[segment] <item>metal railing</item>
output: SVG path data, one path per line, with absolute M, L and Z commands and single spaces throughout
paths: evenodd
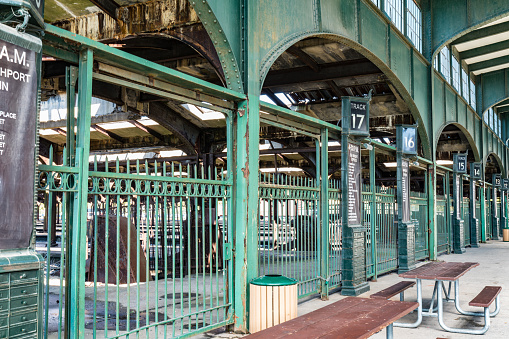
M 427 201 L 428 197 L 427 193 L 410 191 L 410 197 L 411 218 L 415 225 L 415 256 L 416 260 L 423 260 L 429 258 L 429 234 L 428 211 L 428 203 Z
M 486 194 L 486 225 L 485 229 L 486 235 L 486 240 L 488 240 L 492 238 L 492 227 L 493 223 L 492 216 L 492 206 L 493 202 L 492 195 L 492 191 L 491 186 L 487 186 L 485 190 Z
M 329 288 L 332 289 L 340 286 L 341 282 L 341 261 L 342 231 L 341 208 L 341 189 L 340 191 L 341 184 L 340 180 L 330 180 L 329 183 L 329 242 Z
M 436 218 L 437 240 L 437 254 L 448 253 L 450 250 L 450 228 L 449 217 L 450 213 L 448 201 L 446 197 L 440 195 L 436 195 Z
M 224 177 L 222 170 L 191 166 L 177 166 L 154 162 L 121 162 L 117 159 L 111 167 L 108 161 L 94 163 L 88 179 L 87 223 L 86 252 L 87 256 L 85 293 L 85 328 L 94 337 L 114 338 L 131 336 L 180 337 L 190 333 L 229 324 L 233 320 L 231 312 L 232 289 L 231 278 L 229 211 L 231 204 L 231 180 Z M 65 320 L 64 308 L 73 300 L 67 300 L 65 290 L 70 278 L 65 272 L 69 264 L 66 254 L 67 212 L 71 201 L 66 195 L 77 191 L 70 188 L 66 191 L 46 178 L 63 178 L 75 169 L 65 167 L 65 166 L 43 166 L 39 178 L 39 191 L 50 195 L 59 190 L 66 192 L 62 198 L 62 224 L 59 268 L 55 267 L 57 254 L 48 254 L 45 287 L 45 337 L 52 336 L 53 331 L 61 338 Z
M 319 207 L 320 197 L 320 189 L 317 181 L 313 179 L 282 174 L 260 174 L 259 181 L 260 200 L 259 204 L 260 218 L 259 223 L 258 240 L 259 275 L 274 274 L 281 274 L 298 280 L 298 296 L 302 297 L 319 292 L 320 272 L 320 219 Z
M 469 246 L 471 245 L 471 241 L 470 239 L 471 235 L 470 230 L 470 199 L 466 197 L 463 197 L 462 202 L 462 217 L 463 221 L 464 237 L 465 246 Z

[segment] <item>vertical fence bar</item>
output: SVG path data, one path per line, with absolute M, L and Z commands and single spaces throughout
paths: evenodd
M 328 158 L 328 129 L 322 127 L 321 131 L 320 166 L 321 171 L 320 176 L 320 188 L 321 192 L 320 196 L 321 202 L 321 209 L 320 207 L 321 214 L 320 218 L 321 240 L 320 271 L 321 281 L 321 296 L 322 300 L 328 300 L 329 290 L 329 238 L 330 234 L 329 229 L 329 201 Z
M 371 194 L 370 211 L 370 219 L 371 239 L 370 237 L 371 245 L 371 254 L 373 269 L 373 281 L 377 281 L 378 273 L 377 243 L 377 228 L 376 205 L 376 152 L 376 148 L 372 147 L 369 151 L 370 189 Z
M 68 324 L 67 330 L 70 338 L 83 338 L 85 327 L 85 261 L 87 248 L 86 239 L 87 206 L 89 161 L 90 131 L 91 117 L 90 113 L 92 90 L 92 77 L 93 53 L 91 49 L 85 49 L 80 52 L 79 61 L 78 94 L 78 119 L 77 123 L 78 129 L 76 150 L 77 164 L 79 169 L 78 180 L 79 189 L 77 194 L 74 195 L 75 207 L 71 241 L 72 254 L 70 264 L 69 289 L 70 291 L 68 301 L 66 304 Z

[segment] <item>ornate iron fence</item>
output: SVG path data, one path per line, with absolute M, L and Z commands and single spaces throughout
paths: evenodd
M 429 258 L 429 234 L 428 211 L 428 205 L 427 201 L 428 197 L 427 193 L 417 192 L 410 191 L 411 217 L 415 225 L 415 256 L 416 260 L 421 260 Z
M 302 297 L 319 292 L 320 274 L 320 229 L 319 214 L 320 189 L 315 179 L 279 174 L 260 174 L 259 180 L 260 184 L 260 214 L 258 238 L 259 275 L 274 274 L 281 274 L 298 280 L 298 296 Z

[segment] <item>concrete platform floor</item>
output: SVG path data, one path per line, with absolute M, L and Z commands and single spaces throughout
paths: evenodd
M 461 305 L 464 310 L 483 310 L 479 308 L 469 307 L 467 303 L 487 285 L 493 285 L 502 286 L 501 299 L 501 310 L 498 316 L 491 319 L 491 327 L 484 336 L 475 335 L 457 334 L 444 331 L 439 325 L 437 317 L 424 317 L 421 325 L 417 329 L 394 328 L 394 338 L 426 339 L 433 338 L 505 338 L 509 338 L 509 242 L 495 241 L 490 241 L 485 244 L 481 244 L 481 248 L 467 248 L 465 253 L 460 255 L 456 254 L 444 255 L 439 256 L 438 260 L 453 262 L 480 262 L 479 266 L 470 271 L 460 279 Z M 470 317 L 459 314 L 456 310 L 453 303 L 444 303 L 444 321 L 449 327 L 464 328 L 481 328 L 484 324 L 483 317 Z M 327 305 L 343 298 L 339 293 L 333 293 L 328 301 L 322 301 L 318 298 L 313 298 L 300 302 L 298 306 L 298 314 L 302 315 Z M 396 273 L 380 276 L 376 282 L 370 282 L 371 290 L 360 297 L 366 297 L 401 280 Z M 225 332 L 219 329 L 193 338 L 231 339 L 244 337 L 243 335 Z M 434 285 L 433 281 L 423 281 L 423 294 L 424 304 L 429 303 Z M 416 300 L 416 289 L 412 288 L 405 293 L 406 300 Z M 384 329 L 370 338 L 377 339 L 386 338 L 386 333 Z M 410 314 L 401 321 L 413 322 L 416 318 L 416 314 Z

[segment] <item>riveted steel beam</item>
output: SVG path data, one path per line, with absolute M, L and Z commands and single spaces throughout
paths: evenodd
M 218 19 L 214 10 L 210 5 L 208 1 L 189 1 L 192 7 L 193 7 L 208 33 L 213 43 L 218 55 L 224 73 L 225 81 L 225 85 L 229 88 L 240 92 L 244 92 L 244 85 L 242 81 L 241 68 L 236 56 L 235 51 L 229 38 L 225 32 L 230 27 L 222 27 L 222 22 Z M 240 17 L 239 12 L 233 13 L 229 12 L 230 20 L 234 20 Z M 240 10 L 240 5 L 237 4 L 236 11 Z M 222 8 L 228 5 L 222 2 Z
M 425 21 L 430 23 L 431 33 L 431 45 L 429 50 L 425 49 L 426 58 L 431 61 L 433 56 L 445 45 L 449 43 L 457 44 L 463 42 L 470 41 L 482 37 L 482 33 L 477 33 L 468 37 L 470 33 L 488 23 L 503 17 L 509 12 L 509 0 L 501 0 L 496 2 L 490 1 L 473 1 L 453 0 L 449 1 L 437 0 L 428 0 L 424 2 L 423 14 L 426 18 L 429 12 L 429 18 Z M 491 28 L 491 33 L 495 32 L 496 28 Z

